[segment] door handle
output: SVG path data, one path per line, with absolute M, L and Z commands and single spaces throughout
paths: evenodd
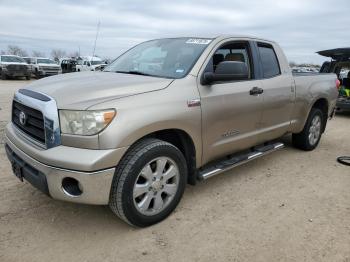
M 262 88 L 256 87 L 254 87 L 249 91 L 250 95 L 257 95 L 262 94 L 264 90 Z

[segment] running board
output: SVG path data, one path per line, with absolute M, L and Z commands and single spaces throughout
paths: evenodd
M 216 163 L 213 165 L 209 166 L 203 170 L 199 171 L 198 176 L 198 180 L 204 180 L 214 176 L 250 161 L 268 154 L 284 147 L 284 143 L 273 143 L 261 146 L 255 147 L 249 152 L 242 153 L 240 154 L 236 154 L 231 157 Z

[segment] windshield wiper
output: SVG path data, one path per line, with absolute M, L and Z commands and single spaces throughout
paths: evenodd
M 131 71 L 114 71 L 117 73 L 132 74 L 138 75 L 151 76 L 155 76 L 150 74 L 149 74 L 139 71 L 133 70 L 129 70 Z

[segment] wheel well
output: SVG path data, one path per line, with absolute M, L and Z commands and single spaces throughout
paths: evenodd
M 325 130 L 328 118 L 328 101 L 326 99 L 322 98 L 320 99 L 319 99 L 314 103 L 313 108 L 315 108 L 320 109 L 323 113 L 323 117 L 324 121 L 322 129 L 322 132 L 326 131 Z
M 159 130 L 146 136 L 149 137 L 153 137 L 167 142 L 177 147 L 183 154 L 186 160 L 188 169 L 188 184 L 194 185 L 196 182 L 196 153 L 195 147 L 193 141 L 189 135 L 185 131 L 177 129 L 167 129 L 165 130 Z

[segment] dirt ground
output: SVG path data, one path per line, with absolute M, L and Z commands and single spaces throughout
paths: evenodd
M 3 130 L 10 117 L 11 98 L 15 90 L 25 85 L 28 81 L 0 81 L 0 261 L 131 261 L 303 261 L 350 262 L 350 168 L 336 163 L 337 155 L 350 155 L 350 115 L 339 115 L 330 122 L 318 148 L 312 152 L 304 152 L 291 148 L 289 138 L 285 138 L 286 148 L 194 186 L 188 186 L 180 204 L 174 213 L 166 220 L 154 226 L 144 229 L 135 229 L 124 223 L 112 214 L 108 207 L 72 204 L 53 200 L 35 189 L 28 183 L 22 183 L 13 175 L 3 147 Z

